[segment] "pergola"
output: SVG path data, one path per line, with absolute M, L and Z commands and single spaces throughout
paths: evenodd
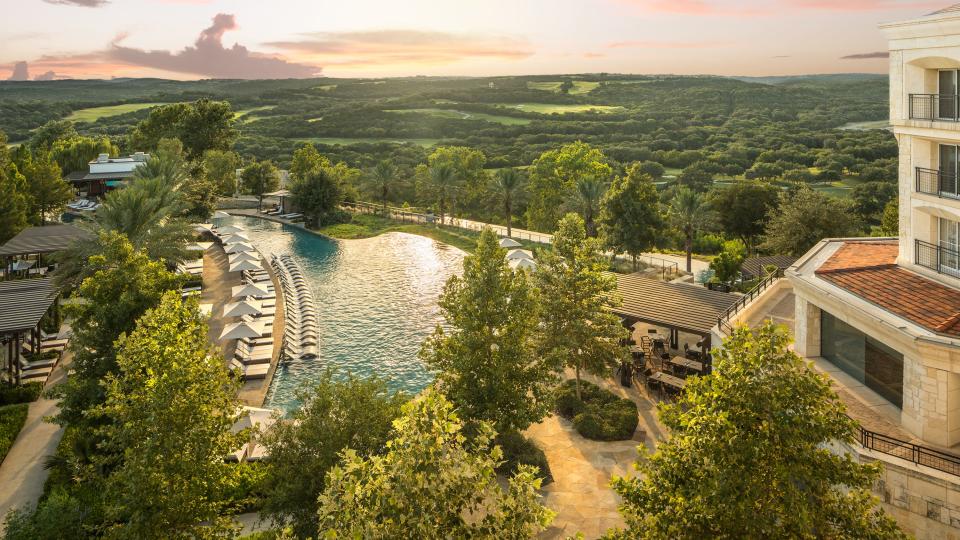
M 710 350 L 711 329 L 716 323 L 717 317 L 736 301 L 738 297 L 732 294 L 711 290 L 691 284 L 663 282 L 636 275 L 617 274 L 617 291 L 622 300 L 622 304 L 613 310 L 629 324 L 640 322 L 670 329 L 670 347 L 676 349 L 679 345 L 679 333 L 683 332 L 701 336 L 701 345 L 704 353 Z
M 39 324 L 43 316 L 57 299 L 57 290 L 50 278 L 38 278 L 0 282 L 0 306 L 5 306 L 0 311 L 0 337 L 6 345 L 7 372 L 10 380 L 19 384 L 21 369 L 19 360 L 22 343 L 29 339 L 31 350 L 37 351 L 40 340 Z
M 36 255 L 38 268 L 41 264 L 42 255 L 64 250 L 70 247 L 79 240 L 86 239 L 92 236 L 90 232 L 71 225 L 47 225 L 49 226 L 32 227 L 25 229 L 0 247 L 0 258 L 3 262 L 4 274 L 8 279 L 11 273 L 11 258 Z
M 285 210 L 284 199 L 292 194 L 290 191 L 285 189 L 280 190 L 264 194 L 265 197 L 277 197 L 280 199 L 279 204 L 280 208 Z

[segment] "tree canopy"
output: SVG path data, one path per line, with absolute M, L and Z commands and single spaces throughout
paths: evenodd
M 633 163 L 625 176 L 617 176 L 605 194 L 601 203 L 600 230 L 605 246 L 617 254 L 625 252 L 632 256 L 634 271 L 637 267 L 636 260 L 638 256 L 654 247 L 658 235 L 664 224 L 658 195 L 651 177 L 644 170 L 641 163 Z
M 792 196 L 783 198 L 778 211 L 773 214 L 766 224 L 763 247 L 773 252 L 800 256 L 821 240 L 825 238 L 849 237 L 861 235 L 861 224 L 854 211 L 851 202 L 826 195 L 804 186 L 798 189 Z
M 589 177 L 602 181 L 608 180 L 612 174 L 612 169 L 606 162 L 602 152 L 586 143 L 578 141 L 543 153 L 531 164 L 528 191 L 530 200 L 527 211 L 527 226 L 535 230 L 548 231 L 556 229 L 559 221 L 563 214 L 564 203 L 571 198 L 578 178 Z

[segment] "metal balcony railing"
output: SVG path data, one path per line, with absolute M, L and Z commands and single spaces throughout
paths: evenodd
M 924 267 L 939 273 L 956 277 L 960 277 L 960 251 L 943 246 L 930 243 L 919 240 L 915 240 L 915 261 L 918 266 Z
M 909 118 L 912 119 L 945 121 L 960 122 L 960 96 L 953 94 L 909 94 Z
M 946 198 L 960 198 L 960 192 L 958 192 L 958 179 L 956 174 L 945 173 L 939 170 L 916 167 L 916 191 L 919 193 L 929 194 Z
M 859 444 L 865 448 L 889 455 L 956 476 L 960 476 L 960 457 L 875 432 L 859 427 Z

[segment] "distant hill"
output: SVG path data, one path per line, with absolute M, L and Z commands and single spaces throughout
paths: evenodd
M 839 74 L 818 74 L 791 76 L 775 76 L 757 77 L 737 76 L 729 77 L 734 79 L 746 82 L 774 85 L 805 84 L 812 83 L 830 83 L 834 84 L 868 82 L 871 81 L 887 81 L 888 76 L 884 74 L 850 73 L 843 73 Z

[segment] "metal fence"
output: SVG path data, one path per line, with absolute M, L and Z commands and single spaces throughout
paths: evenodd
M 909 118 L 912 119 L 946 121 L 960 121 L 960 96 L 953 94 L 909 94 Z
M 940 273 L 955 276 L 960 276 L 960 251 L 943 246 L 922 241 L 917 239 L 915 242 L 915 261 L 918 266 L 921 266 Z
M 958 198 L 960 191 L 958 191 L 958 183 L 956 174 L 945 173 L 939 170 L 915 167 L 916 181 L 916 191 L 920 193 L 935 195 L 939 197 L 945 197 Z
M 749 303 L 756 298 L 765 290 L 784 275 L 782 269 L 777 268 L 776 271 L 762 279 L 756 286 L 747 293 L 743 295 L 732 305 L 720 315 L 718 317 L 718 327 L 728 335 L 734 330 L 731 321 L 736 315 L 741 310 Z
M 921 465 L 954 475 L 960 476 L 960 457 L 948 454 L 926 447 L 874 432 L 861 427 L 859 435 L 859 443 L 865 448 L 909 461 L 915 464 Z

